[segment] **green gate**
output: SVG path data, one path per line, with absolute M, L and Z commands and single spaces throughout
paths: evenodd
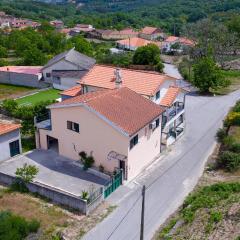
M 121 185 L 122 185 L 123 177 L 123 173 L 122 169 L 121 169 L 116 172 L 116 173 L 112 178 L 110 183 L 105 187 L 104 192 L 104 198 L 106 198 L 113 192 Z

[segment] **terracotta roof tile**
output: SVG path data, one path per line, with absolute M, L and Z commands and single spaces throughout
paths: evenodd
M 167 75 L 154 72 L 143 71 L 128 69 L 121 68 L 122 82 L 122 86 L 130 89 L 142 95 L 149 96 L 153 96 L 158 90 L 163 83 L 167 80 L 176 80 L 176 79 Z M 115 77 L 114 73 L 117 68 L 110 66 L 99 65 L 95 65 L 79 82 L 83 85 L 93 86 L 105 89 L 115 89 Z
M 21 126 L 20 124 L 6 123 L 0 122 L 0 135 L 1 135 L 11 132 L 20 128 Z
M 74 97 L 80 95 L 81 93 L 81 85 L 77 85 L 79 86 L 75 86 L 60 93 L 62 95 Z
M 66 107 L 73 104 L 83 104 L 100 114 L 107 119 L 116 126 L 131 136 L 137 132 L 160 115 L 165 110 L 162 107 L 141 96 L 133 91 L 125 87 L 113 90 L 102 90 L 94 92 L 89 93 L 66 100 L 62 102 L 51 105 L 50 107 Z
M 172 87 L 174 86 L 170 87 L 169 88 L 164 96 L 161 100 L 160 103 L 160 105 L 166 107 L 170 107 L 174 102 L 179 93 L 181 92 L 181 88 L 177 87 Z
M 146 34 L 150 34 L 148 35 L 155 33 L 156 31 L 161 32 L 161 30 L 155 27 L 151 27 L 147 26 L 143 28 L 141 32 L 141 33 Z
M 145 46 L 152 43 L 151 41 L 136 37 L 132 37 L 134 38 L 130 38 L 122 40 L 117 41 L 118 44 L 125 45 L 129 46 L 129 45 L 133 47 L 140 47 Z

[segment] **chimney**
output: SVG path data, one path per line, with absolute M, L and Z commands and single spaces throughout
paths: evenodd
M 122 84 L 122 79 L 121 70 L 118 68 L 117 68 L 114 73 L 115 75 L 115 84 L 116 88 L 120 88 Z

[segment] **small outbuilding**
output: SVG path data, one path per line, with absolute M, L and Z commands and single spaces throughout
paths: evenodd
M 21 125 L 19 124 L 12 123 L 8 122 L 0 122 L 0 162 L 5 160 L 9 159 L 9 158 L 19 154 L 22 152 L 21 141 L 20 129 Z

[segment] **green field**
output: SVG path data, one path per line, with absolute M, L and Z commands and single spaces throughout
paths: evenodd
M 30 105 L 35 104 L 42 101 L 53 100 L 54 100 L 60 97 L 59 94 L 60 91 L 55 89 L 51 89 L 47 90 L 35 93 L 36 94 L 31 95 L 21 98 L 20 98 L 16 100 L 19 105 Z

